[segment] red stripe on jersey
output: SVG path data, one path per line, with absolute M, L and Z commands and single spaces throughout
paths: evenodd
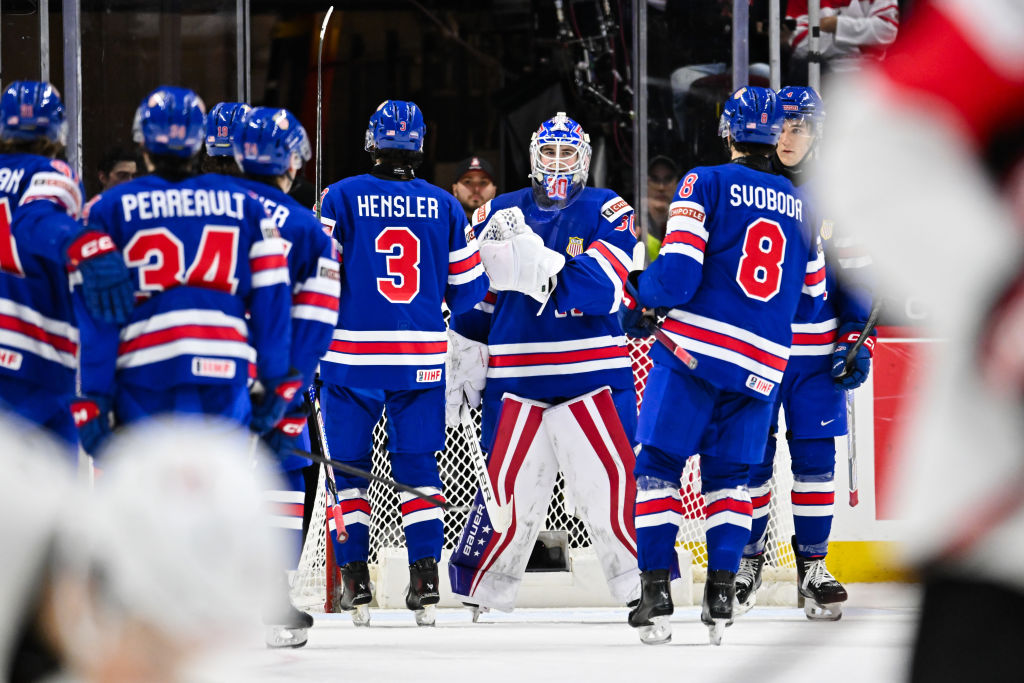
M 785 370 L 787 363 L 787 359 L 781 358 L 769 352 L 730 336 L 690 325 L 670 318 L 661 326 L 666 330 L 692 339 L 735 351 L 751 359 L 781 372 Z
M 806 38 L 809 32 L 809 29 L 804 29 L 794 35 L 791 45 L 794 47 L 796 46 Z
M 0 328 L 17 332 L 52 346 L 58 350 L 73 354 L 77 352 L 77 344 L 66 337 L 51 333 L 40 327 L 16 317 L 7 315 L 0 315 Z
M 628 276 L 628 270 L 622 264 L 613 254 L 607 246 L 598 240 L 590 245 L 589 249 L 594 249 L 610 263 L 621 281 L 625 283 Z
M 492 304 L 496 303 L 497 299 L 497 293 L 493 291 L 489 290 L 484 297 L 483 301 L 486 303 Z
M 416 498 L 401 504 L 401 515 L 407 515 L 421 510 L 437 508 L 438 506 L 419 498 Z M 444 496 L 438 494 L 434 494 L 431 496 L 440 502 L 446 502 Z
M 452 275 L 463 273 L 472 269 L 481 263 L 481 259 L 478 252 L 475 252 L 468 257 L 460 261 L 449 264 L 449 274 Z
M 682 514 L 682 502 L 672 497 L 663 498 L 637 503 L 635 507 L 635 513 L 637 516 L 669 511 Z
M 748 501 L 741 501 L 730 498 L 724 498 L 706 505 L 705 511 L 708 518 L 712 516 L 723 512 L 730 511 L 750 516 L 752 515 L 752 504 Z
M 753 509 L 761 508 L 766 506 L 770 503 L 771 497 L 771 492 L 761 496 L 752 497 L 751 503 Z
M 271 509 L 271 513 L 278 516 L 294 517 L 301 519 L 303 516 L 303 504 L 299 503 L 281 503 L 272 503 Z
M 801 493 L 795 491 L 791 493 L 791 503 L 799 505 L 829 505 L 834 503 L 835 497 L 834 492 L 805 492 Z
M 217 340 L 247 343 L 248 338 L 233 328 L 203 325 L 181 325 L 141 335 L 118 345 L 118 354 L 122 355 L 134 351 L 184 339 L 194 339 Z
M 603 348 L 561 352 L 522 354 L 491 355 L 488 362 L 489 367 L 507 367 L 549 364 L 564 364 L 621 357 L 627 357 L 627 351 L 622 347 L 603 347 Z
M 300 292 L 293 296 L 292 302 L 293 306 L 302 305 L 311 305 L 321 307 L 333 311 L 339 311 L 339 299 L 336 297 L 315 292 Z
M 793 336 L 792 345 L 820 345 L 834 343 L 837 337 L 836 329 L 831 331 L 820 333 L 795 333 Z
M 341 501 L 341 506 L 343 513 L 360 512 L 358 511 L 364 512 L 369 515 L 371 511 L 370 504 L 368 500 L 361 498 L 355 499 L 345 499 Z
M 447 349 L 447 341 L 431 342 L 355 342 L 334 340 L 330 346 L 330 350 L 343 353 L 356 354 L 417 354 L 444 353 Z
M 287 268 L 287 257 L 282 254 L 271 254 L 250 259 L 250 268 L 253 273 L 266 270 L 270 270 L 276 268 Z
M 706 250 L 706 240 L 692 233 L 680 230 L 678 230 L 668 234 L 663 242 L 663 246 L 671 244 L 683 244 L 692 246 L 703 252 Z
M 806 285 L 811 286 L 818 284 L 825 279 L 825 270 L 823 267 L 811 273 L 807 273 L 805 277 L 804 282 Z
M 874 18 L 880 19 L 888 23 L 897 28 L 900 26 L 899 22 L 888 17 L 879 15 L 876 15 Z

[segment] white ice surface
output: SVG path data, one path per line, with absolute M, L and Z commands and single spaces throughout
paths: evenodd
M 699 607 L 678 607 L 673 618 L 673 642 L 660 646 L 642 646 L 634 630 L 626 625 L 626 609 L 520 609 L 510 614 L 487 613 L 474 625 L 467 610 L 439 609 L 435 628 L 419 628 L 407 610 L 372 610 L 372 627 L 356 629 L 347 615 L 318 615 L 305 649 L 282 651 L 254 648 L 204 664 L 201 681 L 243 681 L 357 682 L 398 681 L 411 683 L 472 681 L 482 683 L 513 681 L 605 682 L 660 681 L 707 683 L 736 681 L 802 683 L 859 681 L 892 682 L 904 679 L 916 614 L 917 591 L 907 586 L 850 586 L 851 600 L 839 622 L 809 622 L 799 608 L 757 607 L 726 630 L 722 647 L 709 646 L 706 628 L 699 623 Z

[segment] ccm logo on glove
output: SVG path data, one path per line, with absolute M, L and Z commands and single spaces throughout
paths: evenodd
M 77 267 L 79 263 L 90 258 L 117 250 L 115 244 L 109 235 L 95 231 L 84 233 L 74 241 L 67 251 L 71 267 Z

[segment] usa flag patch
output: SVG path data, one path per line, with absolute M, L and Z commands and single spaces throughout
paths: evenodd
M 576 257 L 583 253 L 584 250 L 582 237 L 570 237 L 568 245 L 566 248 L 566 253 L 571 257 Z

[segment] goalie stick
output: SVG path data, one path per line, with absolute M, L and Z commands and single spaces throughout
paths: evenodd
M 849 507 L 856 507 L 859 503 L 858 469 L 853 390 L 846 391 L 847 421 L 848 476 L 849 484 Z M 844 377 L 849 373 L 858 352 L 868 338 L 870 330 L 875 326 L 879 318 L 881 306 L 881 302 L 876 300 L 871 309 L 867 320 L 861 330 L 857 339 L 846 353 L 842 372 L 838 375 L 837 379 Z
M 487 468 L 487 464 L 479 444 L 479 440 L 476 434 L 476 426 L 467 403 L 463 402 L 460 408 L 461 425 L 470 450 L 471 462 L 479 484 L 483 500 L 493 529 L 503 535 L 511 526 L 513 510 L 512 499 L 503 505 L 499 504 L 494 491 Z
M 334 10 L 333 4 L 327 11 L 320 29 L 318 47 L 317 82 L 316 134 L 315 196 L 315 214 L 318 222 L 321 218 L 322 160 L 322 50 L 328 24 Z
M 343 517 L 343 513 L 337 488 L 328 445 L 324 428 L 324 423 L 319 400 L 319 388 L 321 383 L 318 376 L 313 386 L 308 389 L 304 397 L 313 419 L 308 421 L 311 434 L 311 447 L 319 449 L 320 459 L 310 458 L 316 460 L 322 465 L 327 465 L 325 473 L 325 482 L 334 504 L 330 505 L 332 517 L 335 521 L 337 538 L 339 542 L 347 541 L 348 536 Z

